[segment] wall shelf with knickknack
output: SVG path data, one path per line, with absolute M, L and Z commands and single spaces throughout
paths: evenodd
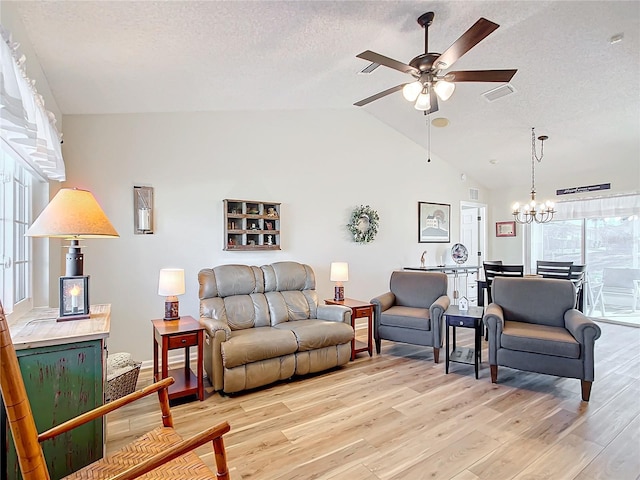
M 224 215 L 224 250 L 244 251 L 249 250 L 280 250 L 280 203 L 256 201 L 223 199 Z

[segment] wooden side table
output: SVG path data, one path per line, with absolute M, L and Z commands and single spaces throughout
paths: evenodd
M 175 379 L 175 383 L 169 387 L 169 400 L 195 394 L 201 402 L 204 398 L 203 377 L 203 349 L 204 327 L 192 317 L 184 316 L 177 320 L 166 321 L 162 319 L 152 320 L 154 344 L 154 380 L 158 381 L 170 376 Z M 168 350 L 185 348 L 185 363 L 183 368 L 168 369 Z M 197 375 L 190 369 L 190 357 L 189 353 L 190 347 L 197 347 Z M 161 369 L 159 369 L 158 347 L 161 347 Z
M 373 317 L 373 305 L 369 303 L 349 298 L 346 298 L 340 302 L 333 299 L 325 299 L 325 304 L 330 305 L 341 305 L 351 308 L 352 312 L 351 322 L 354 330 L 354 337 L 352 341 L 352 349 L 351 360 L 354 360 L 357 353 L 367 351 L 371 357 L 372 356 L 373 350 L 372 327 Z M 367 343 L 356 340 L 356 322 L 358 318 L 364 318 L 368 318 L 367 325 Z
M 450 305 L 444 314 L 446 323 L 446 372 L 448 375 L 450 362 L 463 363 L 474 365 L 475 369 L 475 378 L 478 379 L 479 366 L 481 360 L 482 321 L 484 308 L 471 306 L 465 311 L 459 310 L 458 305 Z M 456 347 L 456 327 L 472 328 L 475 330 L 474 337 L 474 348 Z M 453 345 L 450 351 L 449 334 L 449 327 L 453 327 Z

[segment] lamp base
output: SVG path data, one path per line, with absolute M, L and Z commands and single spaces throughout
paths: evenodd
M 335 301 L 344 301 L 344 287 L 342 286 L 335 286 L 334 302 Z
M 163 320 L 167 321 L 180 319 L 179 312 L 179 304 L 178 300 L 176 296 L 166 297 L 165 306 L 165 312 Z

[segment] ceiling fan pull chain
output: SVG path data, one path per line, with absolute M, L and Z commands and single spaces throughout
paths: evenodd
M 431 142 L 430 135 L 430 126 L 429 117 L 427 111 L 426 112 L 425 110 L 424 115 L 427 116 L 426 123 L 427 123 L 428 141 L 427 145 L 428 147 L 428 156 L 427 163 L 429 163 L 431 162 L 430 153 L 430 146 Z

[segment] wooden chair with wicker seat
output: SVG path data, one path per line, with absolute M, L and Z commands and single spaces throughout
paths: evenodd
M 163 425 L 142 436 L 119 451 L 93 463 L 63 478 L 66 479 L 106 479 L 121 480 L 137 478 L 154 479 L 229 479 L 223 435 L 231 429 L 227 421 L 209 428 L 184 441 L 173 428 L 173 421 L 168 398 L 168 388 L 175 380 L 168 378 L 94 409 L 48 430 L 38 434 L 5 315 L 0 302 L 0 388 L 15 446 L 23 480 L 49 480 L 50 476 L 40 443 L 100 417 L 136 400 L 157 392 L 159 399 Z M 212 472 L 192 450 L 212 441 L 217 473 Z

